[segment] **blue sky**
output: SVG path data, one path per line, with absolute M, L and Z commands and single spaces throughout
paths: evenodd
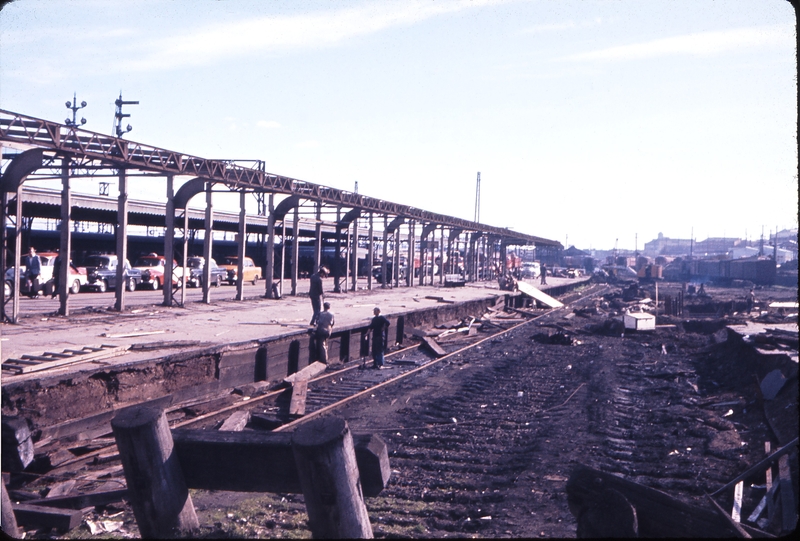
M 133 128 L 128 139 L 208 158 L 265 160 L 267 171 L 347 190 L 359 184 L 359 193 L 462 218 L 474 218 L 476 174 L 481 171 L 481 222 L 588 248 L 634 248 L 662 233 L 673 238 L 732 236 L 757 238 L 763 229 L 797 227 L 797 105 L 795 14 L 787 0 L 441 1 L 213 1 L 17 0 L 0 10 L 0 108 L 58 122 L 72 114 L 63 104 L 75 93 L 89 105 L 78 113 L 87 118 L 86 129 L 111 134 L 116 97 L 141 102 L 127 108 Z M 164 184 L 152 180 L 132 182 L 131 197 L 163 199 Z M 75 182 L 78 190 L 97 194 L 97 180 Z M 220 195 L 214 204 L 236 208 L 238 198 Z

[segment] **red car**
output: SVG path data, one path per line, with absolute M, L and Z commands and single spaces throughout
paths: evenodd
M 133 268 L 140 270 L 142 274 L 141 286 L 156 290 L 163 287 L 164 283 L 165 257 L 151 253 L 140 257 L 134 263 Z M 178 266 L 177 262 L 173 260 L 173 268 L 179 275 L 182 271 Z M 172 285 L 177 285 L 178 281 L 173 271 Z

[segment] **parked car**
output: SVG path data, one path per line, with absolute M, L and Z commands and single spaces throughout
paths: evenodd
M 55 261 L 59 254 L 56 252 L 41 252 L 37 254 L 40 259 L 41 272 L 39 278 L 39 286 L 36 292 L 31 292 L 29 282 L 27 281 L 26 266 L 21 265 L 20 276 L 20 293 L 24 295 L 51 295 L 55 290 L 55 282 L 54 278 L 55 266 Z M 77 267 L 70 261 L 69 286 L 70 293 L 77 294 L 88 283 L 86 269 L 82 267 Z M 9 298 L 13 292 L 14 274 L 14 268 L 8 268 L 6 271 L 4 289 L 5 298 Z
M 187 258 L 187 269 L 188 273 L 187 280 L 187 286 L 192 287 L 200 287 L 202 284 L 205 261 L 205 258 L 196 256 Z M 210 262 L 211 280 L 211 284 L 216 287 L 220 286 L 222 282 L 228 279 L 228 270 L 217 265 L 216 261 L 212 258 Z
M 116 288 L 116 276 L 118 264 L 118 259 L 116 255 L 97 255 L 88 257 L 86 261 L 86 265 L 88 277 L 88 283 L 87 287 L 100 292 L 104 292 Z M 142 271 L 132 268 L 127 259 L 124 264 L 124 282 L 125 286 L 128 291 L 134 291 L 142 280 Z
M 567 276 L 570 278 L 579 278 L 583 275 L 581 269 L 577 268 L 568 268 L 567 272 Z
M 166 261 L 164 257 L 153 253 L 147 255 L 141 256 L 134 262 L 133 268 L 141 271 L 142 280 L 140 286 L 155 290 L 163 287 L 164 283 L 164 276 Z M 178 285 L 178 280 L 175 275 L 182 276 L 183 272 L 174 259 L 173 261 L 173 276 L 171 282 L 173 286 Z
M 255 286 L 262 275 L 261 268 L 256 266 L 251 258 L 245 256 L 244 260 L 243 271 L 243 282 L 250 282 Z M 238 256 L 229 256 L 224 259 L 223 264 L 219 266 L 227 270 L 227 282 L 232 285 L 236 283 L 238 270 Z
M 379 283 L 383 284 L 382 267 L 381 263 L 376 265 L 374 265 L 372 270 L 373 278 Z M 387 273 L 389 277 L 389 283 L 391 283 L 393 279 L 393 261 L 387 261 Z M 399 269 L 399 280 L 401 281 L 405 280 L 405 268 L 401 266 Z
M 541 272 L 541 268 L 540 263 L 536 262 L 524 262 L 521 267 L 520 274 L 521 278 L 529 278 L 534 279 L 540 276 Z

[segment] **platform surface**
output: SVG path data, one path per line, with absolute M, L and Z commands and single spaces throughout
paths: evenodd
M 138 291 L 128 298 L 126 311 L 118 312 L 107 309 L 113 298 L 93 309 L 81 308 L 82 304 L 92 299 L 91 293 L 80 293 L 72 304 L 74 314 L 67 317 L 56 315 L 57 301 L 23 299 L 20 324 L 1 324 L 0 359 L 18 358 L 23 355 L 36 355 L 93 345 L 127 346 L 158 343 L 195 342 L 189 346 L 133 351 L 108 360 L 111 364 L 152 359 L 189 349 L 200 349 L 222 344 L 239 343 L 283 335 L 307 329 L 312 313 L 311 303 L 307 295 L 308 280 L 299 280 L 297 296 L 284 296 L 280 301 L 256 296 L 260 291 L 255 288 L 251 290 L 253 296 L 241 301 L 224 299 L 219 291 L 212 290 L 212 302 L 207 304 L 194 300 L 186 303 L 186 307 L 166 307 L 154 303 L 137 305 Z M 428 297 L 442 297 L 445 301 L 464 302 L 506 294 L 499 289 L 496 281 L 469 283 L 464 287 L 420 286 L 383 289 L 375 282 L 372 289 L 332 293 L 333 279 L 325 279 L 325 300 L 331 303 L 337 327 L 354 326 L 367 323 L 373 315 L 373 308 L 378 305 L 385 316 L 446 305 Z M 563 278 L 548 278 L 548 288 L 584 280 Z M 14 376 L 14 380 L 38 377 L 33 373 Z M 236 288 L 223 286 L 224 293 L 229 295 Z M 34 312 L 32 307 L 42 307 L 42 312 Z M 57 371 L 70 371 L 66 368 Z

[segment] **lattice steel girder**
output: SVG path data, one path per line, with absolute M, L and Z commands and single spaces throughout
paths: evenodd
M 0 109 L 0 140 L 25 144 L 80 158 L 95 158 L 116 167 L 132 168 L 166 174 L 195 176 L 222 183 L 233 189 L 245 188 L 299 196 L 333 205 L 341 205 L 362 210 L 405 217 L 423 222 L 488 233 L 523 243 L 561 247 L 560 242 L 431 212 L 405 205 L 398 204 L 266 172 L 261 161 L 254 160 L 251 168 L 239 165 L 230 160 L 216 160 L 206 159 L 72 127 Z

